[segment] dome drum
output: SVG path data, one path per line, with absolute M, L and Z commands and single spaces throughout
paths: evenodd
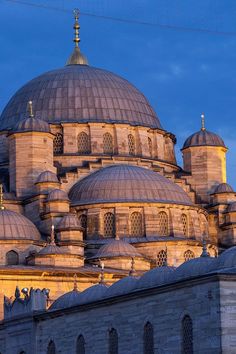
M 60 253 L 57 253 L 52 250 L 51 254 L 47 254 L 48 251 L 44 253 L 37 253 L 36 255 L 27 257 L 27 264 L 33 266 L 40 266 L 68 268 L 75 268 L 82 267 L 84 264 L 84 257 L 80 255 L 76 254 L 65 253 L 62 249 L 58 247 L 61 251 Z

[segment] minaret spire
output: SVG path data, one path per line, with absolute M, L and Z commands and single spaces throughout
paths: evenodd
M 67 65 L 88 65 L 88 63 L 87 59 L 81 52 L 79 46 L 80 39 L 79 34 L 80 27 L 79 22 L 79 11 L 78 9 L 74 9 L 73 13 L 74 15 L 75 22 L 73 27 L 75 31 L 75 35 L 73 40 L 75 44 L 75 47 L 73 52 L 69 58 L 66 64 Z
M 203 112 L 201 115 L 201 130 L 203 131 L 207 130 L 205 128 L 205 115 Z
M 3 186 L 4 185 L 0 184 L 0 210 L 4 210 L 5 208 L 3 204 Z

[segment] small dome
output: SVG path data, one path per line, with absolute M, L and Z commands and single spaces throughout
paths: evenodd
M 201 130 L 193 134 L 189 137 L 186 140 L 183 146 L 182 150 L 190 147 L 197 146 L 216 146 L 225 147 L 224 141 L 223 141 L 221 137 L 216 134 L 206 130 L 205 128 L 205 130 Z
M 73 213 L 68 213 L 70 214 L 65 215 L 58 224 L 56 228 L 58 231 L 63 230 L 68 230 L 66 229 L 75 230 L 83 230 L 80 225 L 77 215 Z
M 13 129 L 13 132 L 48 132 L 46 133 L 50 132 L 49 126 L 48 123 L 38 118 L 28 117 L 23 120 L 18 122 Z
M 202 275 L 211 271 L 214 267 L 216 260 L 215 258 L 209 257 L 198 257 L 185 262 L 178 267 L 175 272 L 176 280 L 180 280 L 184 278 L 195 277 Z
M 216 260 L 217 268 L 219 269 L 223 268 L 227 268 L 236 267 L 236 246 L 233 246 L 222 253 Z
M 40 240 L 41 238 L 40 234 L 35 225 L 27 218 L 21 214 L 15 212 L 10 210 L 2 209 L 4 210 L 0 210 L 0 239 L 8 239 L 12 240 L 13 239 L 36 240 Z
M 142 276 L 138 282 L 137 287 L 138 288 L 146 288 L 153 287 L 166 283 L 172 279 L 174 274 L 175 268 L 173 267 L 168 266 L 164 266 L 162 267 L 157 267 L 147 272 Z
M 121 257 L 131 257 L 129 258 L 138 257 L 144 257 L 136 250 L 137 249 L 127 242 L 123 240 L 117 239 L 111 239 L 113 240 L 109 240 L 109 242 L 101 247 L 93 258 L 100 258 Z
M 110 297 L 117 296 L 121 295 L 126 294 L 133 291 L 137 286 L 138 278 L 132 276 L 128 276 L 116 282 L 111 286 L 107 289 L 106 293 L 106 297 Z
M 59 189 L 56 189 L 52 190 L 48 195 L 48 199 L 46 200 L 51 201 L 55 201 L 60 200 L 65 201 L 69 201 L 69 199 L 67 193 L 64 191 Z
M 79 181 L 72 187 L 69 193 L 69 197 L 74 205 L 80 205 L 102 203 L 137 202 L 152 202 L 175 203 L 187 205 L 192 205 L 192 202 L 188 195 L 181 187 L 154 171 L 141 167 L 129 165 L 112 165 L 101 169 L 93 173 Z
M 55 244 L 54 243 L 50 243 L 52 244 L 49 244 L 43 248 L 37 253 L 40 255 L 49 255 L 64 254 L 63 250 L 61 250 L 61 248 Z
M 234 192 L 233 188 L 227 183 L 223 183 L 219 184 L 216 188 L 215 187 L 214 194 L 223 193 L 230 193 Z
M 75 289 L 71 291 L 67 293 L 66 293 L 61 296 L 56 300 L 53 303 L 50 307 L 49 310 L 53 310 L 62 309 L 76 305 L 78 305 L 81 296 L 81 292 L 79 292 L 79 291 Z
M 230 204 L 227 209 L 227 212 L 236 212 L 236 202 L 234 202 Z
M 42 172 L 38 177 L 36 183 L 51 182 L 55 183 L 59 183 L 59 181 L 56 174 L 52 172 L 47 170 L 47 171 Z
M 95 301 L 100 300 L 105 297 L 106 292 L 108 288 L 106 285 L 102 284 L 97 284 L 95 285 L 90 287 L 85 290 L 81 293 L 81 297 L 78 304 L 88 303 L 91 302 Z

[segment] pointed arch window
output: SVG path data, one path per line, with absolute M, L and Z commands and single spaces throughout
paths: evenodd
M 85 354 L 85 341 L 83 335 L 79 335 L 76 342 L 76 354 Z
M 90 145 L 90 140 L 88 134 L 84 133 L 86 132 L 82 132 L 78 134 L 78 153 L 83 154 L 89 154 L 91 152 Z
M 114 237 L 115 235 L 115 217 L 113 213 L 109 212 L 104 215 L 104 237 Z
M 161 267 L 166 266 L 167 262 L 167 251 L 165 250 L 161 250 L 157 255 L 156 261 L 156 265 L 157 267 Z
M 55 155 L 58 155 L 63 153 L 63 135 L 60 133 L 56 133 L 56 134 L 53 141 L 53 150 Z
M 184 259 L 185 261 L 189 261 L 190 259 L 194 259 L 195 257 L 195 255 L 193 251 L 189 250 L 188 250 L 184 252 Z
M 47 354 L 56 354 L 56 347 L 54 341 L 51 340 L 48 345 L 47 350 Z
M 154 333 L 152 324 L 149 322 L 147 322 L 144 327 L 143 340 L 143 344 L 144 348 L 143 353 L 146 354 L 154 354 Z
M 103 148 L 104 154 L 113 154 L 113 138 L 111 134 L 107 132 L 103 136 Z
M 139 212 L 133 212 L 131 215 L 130 219 L 131 227 L 131 236 L 137 237 L 142 236 L 143 236 L 143 221 L 142 214 Z
M 159 228 L 158 232 L 160 236 L 167 236 L 169 233 L 168 220 L 168 216 L 166 212 L 163 211 L 158 214 L 158 224 Z
M 13 250 L 12 250 L 6 253 L 6 264 L 9 265 L 18 265 L 19 263 L 19 256 L 17 252 Z
M 193 354 L 193 326 L 191 318 L 189 315 L 185 315 L 183 319 L 182 320 L 182 354 Z
M 184 236 L 188 236 L 188 219 L 186 214 L 182 214 L 181 217 L 182 228 L 183 234 Z
M 129 155 L 135 155 L 135 139 L 133 135 L 131 134 L 129 134 L 128 137 L 128 145 Z
M 148 144 L 149 154 L 151 158 L 153 154 L 152 149 L 153 151 L 152 145 L 152 141 L 150 137 L 148 137 Z
M 109 332 L 109 354 L 118 354 L 118 334 L 116 330 L 117 329 L 112 328 Z

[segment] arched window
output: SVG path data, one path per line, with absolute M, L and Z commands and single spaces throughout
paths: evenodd
M 150 137 L 148 137 L 148 142 L 149 154 L 151 158 L 152 156 L 152 141 Z
M 185 315 L 183 319 L 182 320 L 182 354 L 193 354 L 193 328 L 192 321 L 189 315 Z
M 87 215 L 83 214 L 79 216 L 79 220 L 80 226 L 84 229 L 83 233 L 84 237 L 85 238 L 87 234 Z
M 6 257 L 6 264 L 9 265 L 18 265 L 19 263 L 19 257 L 18 253 L 12 250 L 12 251 L 7 252 Z
M 163 250 L 161 250 L 157 255 L 156 262 L 156 266 L 158 267 L 162 267 L 167 265 L 167 251 Z
M 113 327 L 109 332 L 109 354 L 118 354 L 118 336 L 117 332 Z
M 186 214 L 182 214 L 181 216 L 182 228 L 183 234 L 184 236 L 188 236 L 188 219 Z
M 105 133 L 103 136 L 103 148 L 104 154 L 113 154 L 113 138 L 111 134 L 109 133 Z
M 190 250 L 188 250 L 184 252 L 184 260 L 187 261 L 191 259 L 194 259 L 195 258 L 195 254 Z
M 63 152 L 63 135 L 60 133 L 56 133 L 55 137 L 53 141 L 53 150 L 55 155 L 60 154 L 64 153 Z
M 90 153 L 91 149 L 90 151 L 90 142 L 89 137 L 85 132 L 81 132 L 78 136 L 78 152 L 81 154 L 86 154 Z
M 130 219 L 131 225 L 131 236 L 137 237 L 139 236 L 143 236 L 143 229 L 142 214 L 139 212 L 133 212 L 131 215 Z
M 149 322 L 147 322 L 144 327 L 143 340 L 143 353 L 146 354 L 154 354 L 154 340 L 153 327 L 151 323 Z
M 109 212 L 104 215 L 104 237 L 113 237 L 115 234 L 115 215 Z
M 135 155 L 135 139 L 133 135 L 131 134 L 129 134 L 128 137 L 128 143 L 129 155 Z
M 164 213 L 163 211 L 158 214 L 158 215 L 159 235 L 162 236 L 167 236 L 169 233 L 168 228 L 169 230 L 168 225 L 168 216 L 165 211 Z
M 56 354 L 56 350 L 55 343 L 51 340 L 48 345 L 47 350 L 47 354 Z
M 83 335 L 79 335 L 77 339 L 76 346 L 76 354 L 85 354 L 85 341 Z

